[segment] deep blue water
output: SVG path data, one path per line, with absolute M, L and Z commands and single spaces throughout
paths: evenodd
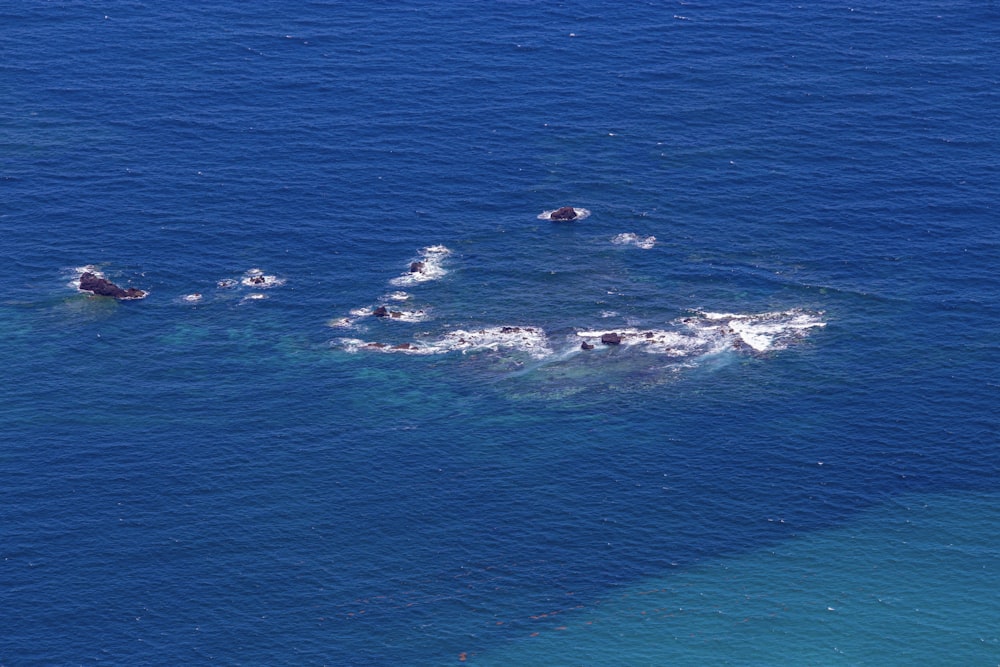
M 1000 8 L 994 2 L 832 3 L 444 3 L 217 3 L 57 2 L 0 5 L 0 229 L 5 291 L 0 304 L 0 609 L 0 664 L 616 665 L 621 664 L 1000 664 L 1000 372 L 1000 220 Z M 83 266 L 149 292 L 145 300 L 121 302 L 80 293 L 73 285 Z M 591 212 L 572 224 L 537 218 L 564 204 Z M 605 346 L 587 333 L 634 331 L 623 346 Z M 421 259 L 439 270 L 410 285 L 409 264 Z M 239 285 L 257 267 L 277 285 Z M 367 315 L 380 304 L 404 314 L 382 319 Z

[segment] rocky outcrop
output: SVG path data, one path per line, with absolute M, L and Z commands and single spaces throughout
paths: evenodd
M 577 218 L 577 212 L 572 206 L 564 206 L 550 213 L 550 220 L 557 221 L 570 221 Z
M 619 345 L 622 341 L 621 336 L 617 333 L 606 333 L 601 336 L 601 343 L 607 345 Z
M 410 264 L 410 270 L 409 268 L 410 273 L 423 273 L 425 266 L 425 262 L 421 261 L 415 261 Z
M 80 278 L 79 290 L 88 291 L 96 295 L 111 297 L 121 300 L 131 300 L 144 298 L 147 295 L 145 291 L 135 288 L 124 289 L 105 279 L 90 272 L 84 272 Z
M 403 314 L 401 311 L 390 311 L 386 306 L 382 305 L 374 309 L 371 314 L 376 317 L 382 318 L 386 318 L 386 317 L 398 319 L 402 318 Z
M 594 345 L 585 341 L 581 343 L 581 349 L 584 350 L 590 350 L 594 349 Z

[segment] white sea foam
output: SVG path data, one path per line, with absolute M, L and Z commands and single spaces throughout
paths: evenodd
M 403 301 L 407 300 L 411 298 L 407 292 L 403 291 L 397 291 L 389 294 L 384 297 L 390 300 L 399 301 Z
M 409 342 L 397 344 L 389 344 L 380 342 L 349 338 L 344 338 L 337 341 L 340 347 L 350 353 L 365 352 L 398 353 L 416 355 L 440 354 L 448 350 L 432 345 L 424 345 Z
M 229 278 L 224 278 L 217 281 L 216 286 L 222 289 L 228 289 L 233 288 L 239 285 L 239 281 L 235 279 Z
M 191 293 L 193 294 L 188 294 L 181 297 L 184 302 L 192 303 L 196 303 L 202 301 L 203 295 L 199 293 Z
M 640 346 L 647 352 L 672 356 L 692 356 L 717 353 L 727 349 L 750 349 L 757 352 L 785 349 L 788 345 L 806 336 L 811 328 L 825 326 L 821 313 L 795 309 L 787 311 L 756 314 L 702 313 L 675 322 L 679 327 L 672 329 L 646 329 L 628 328 L 598 331 L 580 331 L 576 334 L 596 346 L 605 334 L 618 334 L 620 346 Z
M 272 275 L 265 274 L 260 268 L 253 268 L 244 273 L 240 281 L 242 285 L 259 289 L 266 289 L 285 284 L 285 279 Z
M 448 273 L 442 266 L 443 259 L 452 252 L 443 245 L 435 245 L 424 248 L 418 258 L 410 263 L 409 272 L 390 280 L 390 284 L 397 286 L 408 286 L 439 279 Z
M 348 352 L 373 351 L 388 353 L 423 354 L 444 354 L 450 352 L 461 352 L 514 350 L 538 359 L 544 358 L 553 354 L 546 335 L 542 329 L 534 327 L 503 326 L 471 330 L 460 329 L 447 332 L 434 340 L 397 344 L 389 344 L 381 342 L 347 338 L 339 340 L 339 345 Z
M 543 358 L 553 353 L 544 330 L 536 327 L 504 326 L 470 330 L 461 329 L 448 332 L 439 340 L 438 345 L 446 349 L 463 351 L 512 349 L 522 351 L 536 358 Z
M 267 299 L 268 295 L 260 293 L 250 293 L 245 296 L 241 301 L 241 303 L 249 301 L 253 301 Z
M 591 211 L 584 208 L 573 207 L 574 212 L 576 213 L 576 217 L 570 221 L 576 221 L 584 219 L 591 215 Z M 560 209 L 545 210 L 537 216 L 538 219 L 547 220 L 552 220 L 551 215 Z
M 429 310 L 422 309 L 399 310 L 383 304 L 378 306 L 366 306 L 352 309 L 347 317 L 336 318 L 328 321 L 328 326 L 335 328 L 349 328 L 357 326 L 362 320 L 382 320 L 406 322 L 421 322 L 430 318 Z M 378 308 L 385 308 L 385 314 L 381 316 L 374 315 Z
M 683 333 L 676 330 L 623 328 L 625 329 L 594 331 L 579 331 L 576 335 L 589 340 L 585 341 L 595 345 L 601 344 L 602 337 L 609 334 L 617 334 L 619 341 L 616 345 L 626 347 L 639 346 L 649 353 L 664 354 L 670 356 L 688 356 L 708 353 L 716 347 L 709 338 Z
M 388 315 L 378 318 L 383 320 L 407 322 L 420 322 L 428 319 L 429 316 L 426 310 L 396 310 L 388 309 Z
M 633 245 L 642 249 L 651 249 L 656 244 L 656 236 L 641 237 L 634 233 L 621 233 L 612 238 L 611 242 L 620 245 Z
M 96 265 L 84 265 L 86 266 L 74 267 L 72 270 L 73 277 L 67 285 L 72 288 L 79 290 L 81 278 L 84 273 L 90 273 L 101 279 L 106 279 L 105 275 Z
M 710 322 L 722 332 L 732 338 L 734 346 L 744 345 L 758 352 L 785 349 L 791 344 L 807 335 L 810 329 L 827 325 L 822 319 L 823 312 L 792 309 L 790 310 L 751 314 L 715 313 L 699 313 L 700 318 L 685 318 L 685 322 L 690 327 L 703 327 Z
M 76 267 L 73 270 L 78 279 L 84 273 L 90 273 L 94 275 L 99 278 L 105 278 L 104 274 L 97 266 L 93 265 L 84 265 L 86 266 Z

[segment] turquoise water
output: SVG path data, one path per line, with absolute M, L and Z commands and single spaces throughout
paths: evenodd
M 632 664 L 902 664 L 916 662 L 935 664 L 990 664 L 996 657 L 998 644 L 995 558 L 996 494 L 960 496 L 921 495 L 901 497 L 856 516 L 849 525 L 792 537 L 779 545 L 737 557 L 719 559 L 642 582 L 607 599 L 575 605 L 573 591 L 566 591 L 565 604 L 532 618 L 536 629 L 508 650 L 468 658 L 479 664 L 614 664 L 624 660 Z
M 839 6 L 502 4 L 479 7 L 405 3 L 374 9 L 361 3 L 112 5 L 69 2 L 0 8 L 8 34 L 0 48 L 0 171 L 5 292 L 0 302 L 3 380 L 0 393 L 0 664 L 294 664 L 377 665 L 510 664 L 1000 664 L 997 543 L 999 286 L 997 69 L 998 13 L 992 3 Z M 81 293 L 76 285 L 85 267 L 149 295 L 126 303 Z M 543 214 L 568 204 L 586 216 L 555 224 Z M 621 345 L 602 345 L 602 333 L 619 333 Z

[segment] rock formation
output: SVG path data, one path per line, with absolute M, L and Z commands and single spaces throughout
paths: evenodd
M 563 206 L 550 214 L 550 220 L 557 221 L 570 221 L 577 218 L 576 210 L 570 206 Z
M 606 333 L 601 336 L 601 343 L 607 345 L 616 345 L 620 344 L 622 340 L 621 336 L 617 333 Z
M 140 299 L 146 297 L 146 292 L 136 288 L 123 289 L 113 283 L 90 272 L 84 272 L 80 278 L 79 290 L 88 291 L 96 295 L 112 297 L 121 300 L 125 300 Z

